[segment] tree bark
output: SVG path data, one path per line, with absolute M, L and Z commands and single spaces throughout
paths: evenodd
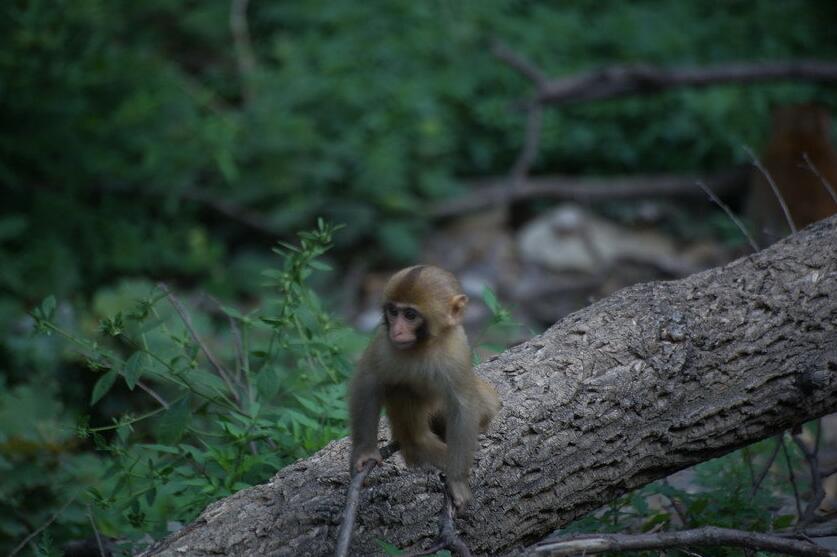
M 731 451 L 837 409 L 837 215 L 759 253 L 682 280 L 642 284 L 625 289 L 565 318 L 542 334 L 480 365 L 477 371 L 498 387 L 504 407 L 481 442 L 471 479 L 475 500 L 456 523 L 474 554 L 510 554 L 623 493 L 681 469 Z M 342 439 L 279 472 L 269 483 L 250 488 L 209 506 L 193 523 L 154 546 L 147 555 L 327 555 L 333 552 L 348 481 L 348 439 Z M 359 555 L 382 553 L 376 539 L 405 548 L 427 547 L 436 536 L 436 515 L 443 497 L 436 472 L 406 471 L 398 455 L 375 469 L 361 498 L 352 552 Z

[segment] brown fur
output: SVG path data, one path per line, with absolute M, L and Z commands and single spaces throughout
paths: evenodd
M 354 471 L 370 459 L 380 459 L 377 447 L 377 432 L 380 408 L 385 407 L 394 439 L 399 442 L 405 462 L 411 466 L 429 464 L 446 471 L 456 507 L 462 507 L 469 499 L 468 477 L 478 433 L 486 428 L 500 406 L 499 398 L 491 385 L 474 374 L 471 364 L 471 352 L 461 321 L 467 299 L 454 275 L 439 268 L 430 266 L 414 266 L 395 273 L 385 288 L 384 303 L 406 304 L 418 311 L 430 335 L 420 344 L 405 350 L 393 346 L 384 327 L 379 331 L 361 358 L 350 388 L 350 408 L 353 446 L 351 463 Z

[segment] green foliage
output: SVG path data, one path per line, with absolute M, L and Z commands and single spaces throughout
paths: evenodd
M 794 499 L 793 486 L 787 481 L 790 465 L 801 489 L 807 489 L 809 482 L 800 479 L 805 476 L 803 458 L 793 443 L 785 441 L 790 458 L 768 461 L 777 441 L 770 438 L 725 456 L 699 464 L 693 468 L 693 476 L 686 486 L 676 487 L 667 480 L 657 481 L 614 500 L 606 507 L 574 522 L 560 533 L 617 532 L 641 532 L 687 528 L 696 528 L 709 525 L 749 531 L 766 532 L 787 529 L 796 523 L 798 517 L 793 514 L 780 514 L 776 511 Z M 702 548 L 701 554 L 716 556 L 739 554 L 734 549 L 722 547 Z M 753 493 L 754 475 L 762 472 L 768 466 L 768 472 L 757 490 Z M 640 552 L 654 555 L 658 552 Z
M 345 381 L 350 371 L 349 356 L 362 340 L 328 314 L 307 283 L 312 273 L 329 268 L 318 259 L 331 247 L 334 228 L 320 221 L 314 231 L 300 234 L 300 245 L 285 244 L 274 250 L 282 258 L 280 267 L 263 272 L 270 295 L 262 308 L 245 313 L 229 306 L 220 309 L 232 345 L 217 357 L 205 338 L 212 324 L 206 315 L 193 314 L 164 289 L 150 288 L 142 299 L 119 303 L 115 297 L 107 304 L 119 309 L 100 322 L 97 338 L 80 338 L 54 322 L 56 301 L 50 297 L 32 312 L 36 330 L 66 339 L 96 378 L 89 400 L 93 411 L 104 412 L 105 425 L 92 425 L 94 418 L 82 415 L 75 430 L 58 424 L 68 419 L 53 399 L 24 385 L 0 396 L 0 441 L 9 445 L 0 464 L 11 479 L 0 493 L 0 505 L 25 509 L 26 520 L 1 512 L 0 532 L 19 539 L 26 531 L 25 524 L 44 522 L 46 509 L 59 506 L 61 497 L 71 502 L 55 524 L 62 538 L 85 531 L 85 506 L 90 506 L 98 528 L 103 534 L 136 540 L 148 533 L 158 536 L 166 533 L 168 521 L 188 521 L 209 503 L 267 479 L 281 467 L 346 434 Z M 126 397 L 126 392 L 144 393 L 146 401 L 127 412 L 107 406 L 108 400 Z M 67 446 L 91 442 L 99 454 L 74 454 Z M 36 505 L 30 495 L 34 489 L 50 496 Z M 219 366 L 206 362 L 205 345 Z M 234 368 L 223 368 L 224 361 L 235 361 Z M 39 420 L 48 420 L 49 427 L 39 428 Z M 56 457 L 46 458 L 51 449 Z
M 183 4 L 164 1 L 39 0 L 3 3 L 0 13 L 0 108 L 5 128 L 0 140 L 0 179 L 6 212 L 0 219 L 0 288 L 33 300 L 53 291 L 63 297 L 82 288 L 90 292 L 116 274 L 206 276 L 222 283 L 234 274 L 223 262 L 225 241 L 251 233 L 253 212 L 270 234 L 288 235 L 321 215 L 350 225 L 340 239 L 342 245 L 367 246 L 391 260 L 413 260 L 427 223 L 420 209 L 462 190 L 463 177 L 506 173 L 521 146 L 523 117 L 509 106 L 530 91 L 531 85 L 492 56 L 487 46 L 494 39 L 506 42 L 556 77 L 627 61 L 693 67 L 735 60 L 783 59 L 792 57 L 833 58 L 837 51 L 831 36 L 836 10 L 825 3 L 640 1 L 607 5 L 588 1 L 565 5 L 509 1 L 357 3 L 349 0 L 252 4 L 247 15 L 257 65 L 251 75 L 241 76 L 226 5 L 213 2 Z M 833 90 L 818 86 L 781 84 L 719 87 L 568 106 L 548 111 L 536 171 L 613 173 L 707 169 L 745 160 L 741 143 L 757 146 L 764 139 L 772 103 L 813 100 L 836 106 Z

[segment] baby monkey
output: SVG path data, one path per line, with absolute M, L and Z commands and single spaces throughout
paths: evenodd
M 383 307 L 383 324 L 362 356 L 350 387 L 350 408 L 352 447 L 351 464 L 353 473 L 360 470 L 368 460 L 381 461 L 377 436 L 380 410 L 383 405 L 388 416 L 392 433 L 408 466 L 433 465 L 447 474 L 449 488 L 456 508 L 461 510 L 471 498 L 468 480 L 478 434 L 485 429 L 500 407 L 499 397 L 491 385 L 474 374 L 471 363 L 471 351 L 461 322 L 468 299 L 456 278 L 450 273 L 438 267 L 419 265 L 398 271 L 385 285 Z

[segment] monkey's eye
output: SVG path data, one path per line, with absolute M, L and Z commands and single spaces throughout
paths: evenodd
M 393 305 L 389 304 L 385 306 L 385 312 L 391 317 L 397 317 L 398 313 L 398 308 Z
M 415 319 L 418 315 L 417 311 L 411 308 L 408 308 L 404 310 L 404 317 L 409 321 L 411 321 Z

